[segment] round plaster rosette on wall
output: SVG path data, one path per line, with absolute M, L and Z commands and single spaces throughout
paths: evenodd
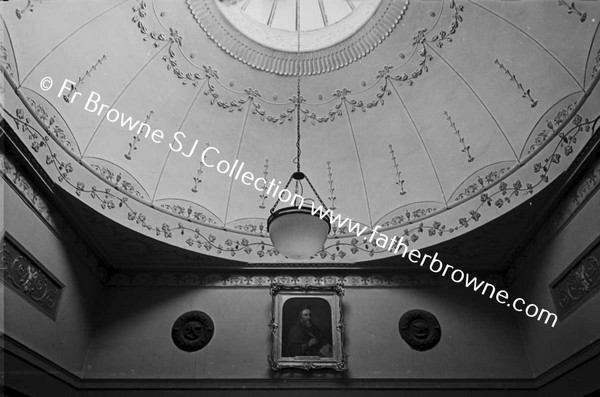
M 431 349 L 441 340 L 441 328 L 437 319 L 432 313 L 422 310 L 415 309 L 407 312 L 402 316 L 399 322 L 399 331 L 402 338 L 413 350 L 423 351 Z
M 180 349 L 187 352 L 193 352 L 203 349 L 211 340 L 214 334 L 214 323 L 209 315 L 201 311 L 189 311 L 178 317 L 172 328 L 172 339 L 175 345 Z

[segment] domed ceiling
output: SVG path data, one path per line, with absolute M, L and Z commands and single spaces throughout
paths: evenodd
M 0 60 L 5 75 L 3 115 L 32 155 L 58 186 L 101 214 L 134 231 L 194 252 L 248 262 L 287 262 L 271 246 L 265 223 L 275 199 L 264 183 L 248 185 L 216 170 L 222 159 L 266 180 L 285 183 L 296 166 L 296 103 L 301 105 L 302 167 L 326 205 L 335 213 L 372 228 L 380 224 L 382 234 L 404 236 L 412 248 L 423 248 L 446 241 L 485 224 L 525 202 L 564 172 L 598 127 L 600 95 L 596 87 L 600 74 L 600 2 L 551 1 L 246 0 L 234 1 L 192 0 L 63 1 L 27 1 L 2 3 L 3 31 Z M 324 250 L 311 259 L 315 262 L 358 262 L 393 255 L 334 224 Z M 296 70 L 301 73 L 301 98 L 296 95 Z M 301 32 L 299 64 L 296 52 L 298 27 Z

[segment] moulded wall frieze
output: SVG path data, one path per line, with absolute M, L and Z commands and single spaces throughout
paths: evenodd
M 60 299 L 64 285 L 37 261 L 33 257 L 33 256 L 5 235 L 2 241 L 2 250 L 0 264 L 0 278 L 5 285 L 43 313 L 54 320 L 58 311 Z
M 150 287 L 251 287 L 265 288 L 269 287 L 274 283 L 289 286 L 321 286 L 338 284 L 347 287 L 365 288 L 382 287 L 398 288 L 411 287 L 437 287 L 460 286 L 446 277 L 433 274 L 340 274 L 318 275 L 304 274 L 300 275 L 270 274 L 257 274 L 256 272 L 228 274 L 168 273 L 155 273 L 145 272 L 141 273 L 119 272 L 110 276 L 107 281 L 107 286 L 118 287 L 143 286 Z M 478 277 L 498 287 L 505 286 L 504 278 L 499 274 L 480 274 Z
M 567 316 L 578 308 L 588 299 L 600 290 L 600 244 L 597 243 L 590 249 L 578 260 L 577 260 L 569 267 L 567 272 L 560 276 L 552 283 L 551 292 L 559 315 L 562 319 Z
M 5 181 L 19 193 L 19 194 L 49 228 L 54 232 L 58 234 L 58 227 L 55 212 L 51 210 L 48 202 L 44 199 L 27 179 L 23 173 L 19 171 L 10 159 L 0 152 L 0 171 Z

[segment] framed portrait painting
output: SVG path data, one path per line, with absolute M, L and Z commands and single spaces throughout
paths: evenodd
M 315 286 L 288 286 L 281 284 L 273 284 L 271 288 L 272 302 L 272 318 L 269 324 L 272 336 L 272 352 L 268 359 L 272 370 L 280 370 L 286 368 L 299 368 L 307 370 L 327 368 L 342 372 L 347 369 L 345 356 L 343 350 L 343 339 L 344 327 L 342 305 L 343 287 L 339 285 Z

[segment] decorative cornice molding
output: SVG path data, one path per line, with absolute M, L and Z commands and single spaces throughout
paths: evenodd
M 51 208 L 50 204 L 44 199 L 28 180 L 23 173 L 19 171 L 15 165 L 2 153 L 0 153 L 0 173 L 5 181 L 15 190 L 39 218 L 55 233 L 59 235 L 57 222 L 55 213 Z
M 118 287 L 143 286 L 148 287 L 230 287 L 269 288 L 275 283 L 291 287 L 311 288 L 332 285 L 342 285 L 346 288 L 370 288 L 374 287 L 385 288 L 431 287 L 443 287 L 460 286 L 447 278 L 428 273 L 410 274 L 346 274 L 328 274 L 324 275 L 306 274 L 299 275 L 252 272 L 224 274 L 172 273 L 154 273 L 148 272 L 130 273 L 123 272 L 112 274 L 107 281 L 107 286 Z M 503 277 L 498 274 L 482 274 L 478 277 L 498 287 L 505 285 Z
M 0 173 L 9 186 L 13 189 L 49 229 L 53 233 L 61 240 L 69 242 L 74 249 L 81 258 L 85 258 L 84 263 L 90 264 L 89 269 L 104 283 L 107 276 L 106 268 L 101 263 L 99 259 L 75 233 L 71 229 L 60 213 L 42 194 L 14 161 L 3 153 L 0 153 Z
M 375 13 L 366 24 L 349 38 L 339 43 L 325 49 L 303 53 L 300 60 L 301 65 L 297 65 L 296 53 L 276 50 L 262 45 L 241 34 L 226 20 L 212 0 L 186 0 L 189 9 L 197 22 L 215 44 L 225 52 L 234 58 L 254 68 L 279 75 L 295 75 L 299 66 L 301 75 L 315 75 L 325 73 L 342 68 L 360 59 L 373 50 L 385 40 L 403 17 L 409 5 L 409 0 L 403 2 L 398 0 L 384 0 Z

